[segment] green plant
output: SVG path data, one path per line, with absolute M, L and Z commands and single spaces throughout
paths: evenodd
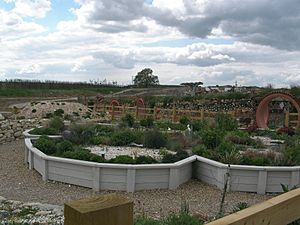
M 51 118 L 48 124 L 49 127 L 57 130 L 62 131 L 64 128 L 64 123 L 61 117 L 60 117 L 55 116 Z
M 41 127 L 39 128 L 35 128 L 29 132 L 30 134 L 39 135 L 58 135 L 59 133 L 59 131 L 53 128 L 47 127 Z
M 140 156 L 136 158 L 136 164 L 150 164 L 157 163 L 157 160 L 156 160 L 150 156 Z
M 181 160 L 188 157 L 188 153 L 185 151 L 179 151 L 175 154 L 171 154 L 169 153 L 163 156 L 162 161 L 164 163 L 173 163 Z
M 237 130 L 238 126 L 238 122 L 228 114 L 220 113 L 218 113 L 216 117 L 216 128 L 224 132 L 225 131 L 232 131 Z
M 57 150 L 55 141 L 47 136 L 42 136 L 34 142 L 33 145 L 35 147 L 44 153 L 48 155 L 52 155 L 55 154 L 56 150 Z
M 154 126 L 154 121 L 153 117 L 150 116 L 145 119 L 141 119 L 140 121 L 140 124 L 141 126 L 149 128 Z
M 144 216 L 139 216 L 135 219 L 134 224 L 135 225 L 162 225 L 160 221 Z
M 143 143 L 145 147 L 150 148 L 158 148 L 165 147 L 167 143 L 167 139 L 165 135 L 159 131 L 157 130 L 149 130 L 144 133 L 144 138 Z
M 211 150 L 208 150 L 205 145 L 201 144 L 199 145 L 197 145 L 192 148 L 192 152 L 196 155 L 197 155 L 207 158 L 211 159 L 212 158 L 212 154 Z
M 133 126 L 135 122 L 135 121 L 134 117 L 130 114 L 127 114 L 121 118 L 122 123 L 129 127 L 133 127 Z
M 120 155 L 110 160 L 110 162 L 114 163 L 123 164 L 135 164 L 135 160 L 131 157 L 127 155 Z
M 234 213 L 240 211 L 249 207 L 248 203 L 244 202 L 240 202 L 238 203 L 237 203 L 233 209 L 232 213 Z
M 119 130 L 113 133 L 111 137 L 111 144 L 115 146 L 125 146 L 131 143 L 141 143 L 140 138 L 141 140 L 141 133 L 136 131 L 132 131 L 127 129 L 123 130 Z
M 96 125 L 94 128 L 95 135 L 100 136 L 108 136 L 112 135 L 115 130 L 113 127 L 109 126 L 100 125 Z
M 202 141 L 205 146 L 209 149 L 215 149 L 221 142 L 223 138 L 224 133 L 217 129 L 209 129 L 205 131 L 204 131 L 202 135 L 201 136 Z
M 76 144 L 85 144 L 89 143 L 91 138 L 94 134 L 93 130 L 93 126 L 85 124 L 72 124 L 69 129 L 70 129 L 70 135 L 68 135 L 67 139 Z
M 109 136 L 92 136 L 90 139 L 90 143 L 94 145 L 109 145 L 111 141 Z
M 181 124 L 185 126 L 186 126 L 191 123 L 190 119 L 186 116 L 182 116 L 184 117 L 181 117 L 179 121 L 180 123 Z
M 56 147 L 57 149 L 57 153 L 58 155 L 62 155 L 64 152 L 69 151 L 73 151 L 74 149 L 73 145 L 70 141 L 66 140 L 64 140 L 62 141 L 57 143 Z
M 64 111 L 63 109 L 58 109 L 54 111 L 53 114 L 55 116 L 59 117 L 63 117 Z
M 202 120 L 197 120 L 193 122 L 192 123 L 192 127 L 193 131 L 196 131 L 202 133 L 207 129 L 208 129 L 208 125 L 206 120 L 200 121 Z
M 188 213 L 184 212 L 180 212 L 178 215 L 174 214 L 172 214 L 166 217 L 163 222 L 163 225 L 202 225 L 203 223 L 203 222 L 194 217 L 193 217 Z

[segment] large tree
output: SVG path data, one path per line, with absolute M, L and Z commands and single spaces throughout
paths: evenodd
M 153 75 L 152 73 L 153 73 L 152 69 L 148 68 L 146 68 L 139 72 L 138 72 L 134 79 L 134 85 L 138 86 L 139 87 L 146 87 L 146 88 L 150 86 L 157 85 L 159 84 L 158 76 Z

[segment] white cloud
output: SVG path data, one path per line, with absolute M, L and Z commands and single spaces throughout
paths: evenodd
M 16 72 L 16 74 L 21 74 L 19 75 L 28 74 L 40 74 L 42 70 L 40 65 L 36 64 L 31 64 L 33 65 L 29 65 L 25 66 Z
M 49 0 L 15 0 L 15 7 L 13 10 L 13 12 L 23 17 L 27 16 L 30 17 L 34 17 L 41 18 L 45 17 L 47 12 L 51 10 L 51 1 Z

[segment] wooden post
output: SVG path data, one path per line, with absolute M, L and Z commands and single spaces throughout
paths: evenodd
M 202 107 L 201 109 L 200 113 L 201 111 L 201 115 L 200 118 L 201 116 L 201 121 L 205 120 L 204 119 L 204 109 Z
M 125 116 L 126 112 L 126 108 L 124 103 L 122 111 L 123 116 Z
M 156 105 L 153 110 L 153 119 L 156 120 L 157 112 L 157 110 Z
M 115 119 L 115 111 L 114 104 L 112 104 L 112 112 L 111 119 L 113 123 Z
M 87 199 L 83 199 L 65 203 L 64 208 L 64 213 L 65 219 L 64 224 L 67 225 L 133 225 L 133 201 L 126 197 L 120 195 L 114 194 L 109 194 Z
M 139 108 L 137 104 L 136 106 L 136 119 L 138 119 L 139 113 Z
M 172 122 L 176 122 L 176 108 L 174 103 L 173 107 L 172 118 Z
M 285 118 L 284 125 L 285 127 L 289 127 L 289 118 L 290 114 L 289 116 L 289 111 L 286 111 L 285 114 Z

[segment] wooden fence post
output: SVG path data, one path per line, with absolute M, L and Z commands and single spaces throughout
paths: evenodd
M 202 107 L 200 112 L 201 114 L 200 118 L 201 116 L 201 121 L 205 120 L 204 119 L 204 109 Z
M 138 119 L 139 113 L 139 108 L 137 104 L 136 106 L 136 119 Z
M 112 105 L 112 112 L 111 119 L 113 123 L 115 119 L 115 109 L 113 103 Z
M 284 126 L 287 127 L 289 126 L 289 120 L 290 114 L 289 116 L 289 111 L 286 111 L 285 113 L 285 117 Z
M 173 106 L 172 118 L 172 122 L 176 122 L 176 108 L 174 104 Z

